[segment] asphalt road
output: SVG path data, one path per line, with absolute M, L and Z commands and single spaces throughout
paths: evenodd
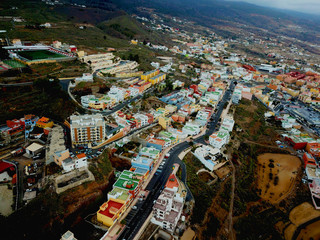
M 184 163 L 179 159 L 178 155 L 183 151 L 190 146 L 188 142 L 182 142 L 170 150 L 170 157 L 167 159 L 163 169 L 158 175 L 154 175 L 148 185 L 146 189 L 150 191 L 150 192 L 146 199 L 142 202 L 136 205 L 138 209 L 131 210 L 126 219 L 126 226 L 124 230 L 121 234 L 118 239 L 126 240 L 133 239 L 148 217 L 151 213 L 154 201 L 158 198 L 168 179 L 172 171 L 173 163 L 179 163 L 182 170 L 181 180 L 186 184 L 186 168 Z M 222 99 L 217 107 L 217 111 L 209 125 L 206 134 L 211 135 L 215 131 L 219 120 L 225 105 L 230 99 L 235 85 L 232 83 L 229 88 L 225 93 Z M 196 143 L 201 143 L 205 144 L 204 135 L 193 140 Z M 187 200 L 193 197 L 188 187 L 187 188 L 188 191 L 187 196 Z

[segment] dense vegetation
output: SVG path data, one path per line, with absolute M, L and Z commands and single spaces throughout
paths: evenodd
M 25 86 L 2 88 L 0 96 L 0 122 L 3 122 L 9 119 L 20 118 L 27 114 L 34 114 L 38 116 L 45 116 L 62 122 L 76 110 L 76 106 L 69 98 L 68 94 L 62 90 L 59 81 L 55 79 L 52 81 L 47 78 L 43 79 L 39 79 L 35 80 L 33 86 Z
M 204 167 L 201 162 L 197 159 L 190 153 L 183 159 L 186 165 L 187 175 L 187 183 L 193 195 L 195 200 L 195 204 L 192 215 L 191 220 L 191 224 L 201 224 L 203 220 L 208 209 L 211 205 L 212 200 L 216 193 L 217 189 L 217 185 L 209 186 L 206 182 L 202 181 L 196 173 L 200 169 Z

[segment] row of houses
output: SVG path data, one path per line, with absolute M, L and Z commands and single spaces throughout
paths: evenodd
M 109 228 L 113 226 L 127 209 L 135 198 L 138 196 L 144 182 L 148 177 L 154 166 L 159 159 L 160 155 L 160 151 L 152 147 L 143 147 L 141 149 L 136 157 L 132 159 L 131 164 L 131 169 L 122 171 L 117 178 L 116 182 L 113 184 L 113 188 L 108 194 L 108 200 L 102 204 L 97 212 L 97 221 Z

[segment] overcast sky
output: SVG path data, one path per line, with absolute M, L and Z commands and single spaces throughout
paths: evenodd
M 311 13 L 315 14 L 320 15 L 320 0 L 229 0 L 232 1 L 240 1 L 252 3 L 258 5 L 266 6 L 270 7 L 293 10 L 301 12 Z

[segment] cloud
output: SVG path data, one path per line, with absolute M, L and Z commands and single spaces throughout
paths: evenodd
M 228 0 L 231 1 L 242 1 L 258 5 L 270 7 L 275 8 L 285 9 L 298 11 L 300 12 L 311 13 L 319 15 L 320 11 L 320 1 L 318 0 L 268 0 Z

